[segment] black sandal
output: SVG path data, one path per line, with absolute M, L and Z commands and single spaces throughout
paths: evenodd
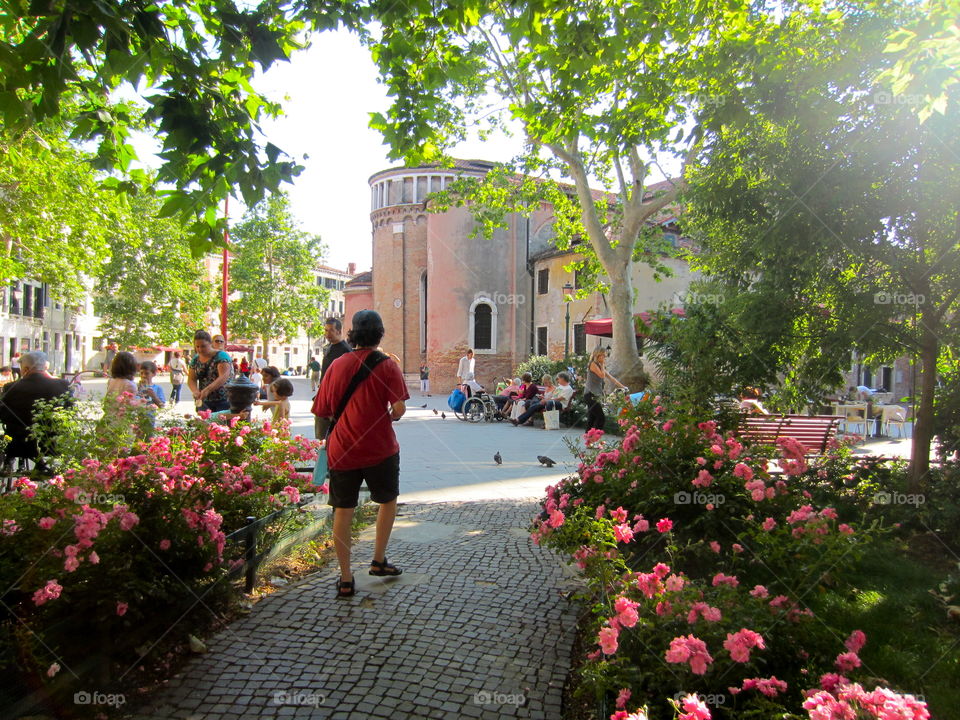
M 379 562 L 375 560 L 371 560 L 371 567 L 369 571 L 369 575 L 380 576 L 399 576 L 404 571 L 389 563 L 385 557 L 383 562 Z
M 341 581 L 338 577 L 336 582 L 337 594 L 337 598 L 348 598 L 355 595 L 355 579 L 353 578 L 348 582 Z

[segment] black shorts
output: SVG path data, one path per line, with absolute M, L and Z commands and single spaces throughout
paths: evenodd
M 329 505 L 335 508 L 355 508 L 358 503 L 360 487 L 365 480 L 372 500 L 377 503 L 388 503 L 396 500 L 399 494 L 399 479 L 400 461 L 399 452 L 373 466 L 349 470 L 329 469 Z

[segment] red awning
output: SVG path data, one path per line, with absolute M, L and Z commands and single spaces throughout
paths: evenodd
M 250 352 L 253 348 L 243 345 L 231 344 L 227 344 L 225 348 L 227 352 Z
M 590 335 L 613 338 L 613 322 L 612 318 L 602 318 L 600 319 L 588 320 L 585 324 L 585 334 Z M 636 322 L 640 315 L 634 315 L 635 325 L 641 326 L 642 322 Z M 636 337 L 643 337 L 644 335 L 638 332 Z
M 180 352 L 187 351 L 183 348 L 171 346 L 155 346 L 153 349 L 159 352 L 171 352 L 182 351 Z
M 585 326 L 585 334 L 604 337 L 613 337 L 613 323 L 612 318 L 601 318 L 586 321 Z M 637 329 L 636 337 L 647 337 L 647 333 L 643 330 L 649 327 L 652 317 L 651 312 L 642 312 L 633 315 L 635 328 Z M 685 315 L 683 308 L 676 307 L 671 309 L 670 312 L 680 317 Z

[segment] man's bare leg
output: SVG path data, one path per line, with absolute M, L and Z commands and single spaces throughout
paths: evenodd
M 336 508 L 334 512 L 333 533 L 335 549 L 340 568 L 342 582 L 349 583 L 353 578 L 351 566 L 352 521 L 355 508 Z
M 376 524 L 376 531 L 375 546 L 373 560 L 380 563 L 384 562 L 386 549 L 395 519 L 397 510 L 397 499 L 388 503 L 380 504 Z

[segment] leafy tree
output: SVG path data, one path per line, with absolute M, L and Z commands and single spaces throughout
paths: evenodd
M 190 224 L 189 233 L 196 255 L 221 242 L 224 221 L 214 212 L 220 200 L 237 188 L 249 207 L 302 169 L 275 145 L 262 142 L 259 122 L 280 113 L 280 105 L 268 101 L 249 84 L 257 71 L 264 71 L 306 45 L 311 33 L 344 25 L 361 33 L 366 22 L 378 18 L 393 22 L 424 9 L 413 4 L 374 0 L 364 2 L 263 0 L 255 3 L 230 0 L 171 0 L 164 2 L 117 0 L 7 0 L 0 14 L 0 105 L 5 133 L 51 118 L 71 120 L 75 139 L 96 141 L 99 167 L 127 171 L 136 156 L 130 141 L 131 130 L 142 123 L 163 140 L 158 180 L 173 185 L 164 212 Z M 118 88 L 139 88 L 148 102 L 143 119 L 131 103 L 118 100 Z M 130 183 L 114 180 L 116 187 L 131 189 L 142 179 L 134 172 Z
M 946 114 L 948 103 L 956 100 L 956 87 L 960 82 L 960 0 L 928 0 L 914 18 L 890 34 L 885 50 L 892 55 L 896 62 L 881 72 L 878 80 L 888 85 L 893 93 L 918 112 L 922 122 L 933 113 Z
M 182 228 L 175 220 L 157 218 L 161 203 L 155 196 L 144 190 L 131 200 L 123 234 L 118 233 L 109 239 L 110 256 L 100 269 L 96 287 L 96 305 L 104 334 L 124 346 L 146 346 L 171 343 L 185 337 L 185 329 L 192 331 L 206 326 L 205 317 L 214 297 L 214 284 L 207 276 L 201 261 L 192 256 Z
M 439 8 L 424 2 L 313 0 L 292 3 L 288 0 L 168 0 L 162 3 L 134 0 L 6 0 L 0 13 L 0 103 L 4 132 L 14 133 L 50 118 L 70 122 L 74 139 L 95 142 L 98 167 L 129 174 L 127 179 L 110 178 L 109 185 L 120 190 L 134 190 L 143 180 L 143 171 L 130 169 L 137 156 L 129 138 L 134 129 L 147 129 L 163 141 L 157 181 L 170 188 L 164 213 L 185 223 L 196 256 L 222 243 L 224 220 L 215 212 L 221 200 L 237 189 L 249 208 L 303 170 L 293 156 L 262 137 L 260 122 L 282 114 L 281 104 L 270 102 L 250 85 L 254 77 L 309 45 L 313 34 L 343 26 L 365 37 L 372 22 L 386 28 L 402 28 L 414 23 L 460 28 L 473 19 L 480 0 L 451 0 Z M 146 98 L 145 109 L 122 98 L 133 88 Z M 427 99 L 415 93 L 399 101 L 417 106 Z M 408 133 L 403 142 L 418 141 Z
M 28 278 L 47 283 L 54 294 L 68 302 L 77 301 L 86 290 L 84 278 L 94 276 L 107 251 L 109 237 L 121 231 L 125 211 L 114 193 L 100 188 L 97 177 L 89 164 L 89 157 L 68 142 L 61 129 L 50 122 L 13 138 L 0 134 L 0 233 L 4 248 L 0 255 L 0 282 Z
M 832 381 L 850 361 L 835 339 L 846 337 L 849 348 L 876 359 L 889 359 L 907 352 L 919 360 L 921 375 L 910 471 L 914 488 L 926 477 L 933 427 L 937 363 L 943 347 L 956 345 L 960 287 L 960 141 L 956 131 L 960 117 L 956 98 L 960 85 L 951 86 L 945 112 L 927 115 L 924 122 L 911 107 L 896 102 L 873 80 L 892 62 L 882 41 L 903 18 L 869 7 L 837 33 L 820 35 L 819 48 L 834 48 L 801 62 L 784 57 L 785 48 L 768 56 L 743 100 L 748 113 L 721 131 L 691 178 L 694 187 L 691 218 L 703 236 L 702 267 L 727 279 L 729 288 L 744 287 L 754 296 L 756 313 L 776 321 L 756 344 L 758 354 L 770 355 L 772 367 L 800 367 L 806 352 L 823 361 L 810 381 Z M 828 320 L 812 333 L 807 320 L 825 310 Z M 840 331 L 830 343 L 829 331 Z
M 316 284 L 314 271 L 324 252 L 320 238 L 304 232 L 291 214 L 289 200 L 285 194 L 277 193 L 245 213 L 243 220 L 232 230 L 233 256 L 230 267 L 231 288 L 239 296 L 230 302 L 228 308 L 235 337 L 260 338 L 266 353 L 271 340 L 290 341 L 306 324 L 318 322 L 321 316 L 320 306 L 326 302 L 329 292 Z
M 386 26 L 373 46 L 374 57 L 396 101 L 385 115 L 374 115 L 373 126 L 381 129 L 396 153 L 415 160 L 434 159 L 476 118 L 512 119 L 521 125 L 530 150 L 510 169 L 543 177 L 554 171 L 572 182 L 573 192 L 552 192 L 558 217 L 558 244 L 562 247 L 574 236 L 582 236 L 594 276 L 605 274 L 613 320 L 613 363 L 618 376 L 634 377 L 639 366 L 632 314 L 633 294 L 630 266 L 636 259 L 656 260 L 655 237 L 643 232 L 652 218 L 677 200 L 684 179 L 652 189 L 649 178 L 658 154 L 683 155 L 688 164 L 699 150 L 700 125 L 718 113 L 716 99 L 735 92 L 752 55 L 789 32 L 798 20 L 786 8 L 779 22 L 747 2 L 701 3 L 679 0 L 645 2 L 584 0 L 565 4 L 534 3 L 474 5 L 459 23 L 424 15 L 402 25 Z M 489 176 L 500 187 L 481 197 L 485 221 L 501 222 L 496 210 L 515 209 L 506 198 L 513 186 L 503 173 Z M 607 193 L 597 193 L 590 188 L 591 177 L 600 179 Z

